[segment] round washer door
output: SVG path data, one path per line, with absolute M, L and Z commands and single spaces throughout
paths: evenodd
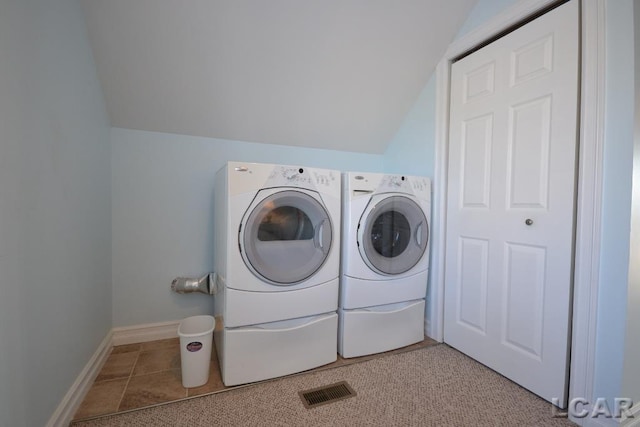
M 242 222 L 239 234 L 239 244 L 243 259 L 248 268 L 260 279 L 276 285 L 294 285 L 311 277 L 324 263 L 331 247 L 333 234 L 331 221 L 326 210 L 319 200 L 312 196 L 313 192 L 298 190 L 286 190 L 280 191 L 262 190 L 257 195 Z
M 394 195 L 371 201 L 362 216 L 358 228 L 358 247 L 363 259 L 370 268 L 382 274 L 393 275 L 401 274 L 409 270 L 419 262 L 426 250 L 429 236 L 428 222 L 424 213 L 418 204 L 409 197 L 398 195 Z

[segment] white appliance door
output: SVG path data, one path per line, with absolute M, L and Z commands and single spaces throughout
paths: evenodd
M 446 238 L 444 341 L 544 398 L 566 403 L 571 304 L 577 132 L 579 29 L 578 2 L 572 0 L 453 64 L 452 75 Z
M 401 274 L 409 270 L 418 263 L 426 251 L 429 235 L 429 229 L 426 217 L 422 209 L 412 198 L 401 195 L 375 195 L 369 202 L 358 224 L 357 237 L 357 244 L 361 255 L 366 264 L 375 271 L 387 275 L 394 275 Z
M 324 264 L 332 244 L 333 230 L 330 218 L 317 193 L 300 189 L 268 189 L 259 191 L 242 221 L 239 232 L 239 246 L 244 262 L 254 275 L 271 284 L 284 286 L 297 284 L 309 278 Z

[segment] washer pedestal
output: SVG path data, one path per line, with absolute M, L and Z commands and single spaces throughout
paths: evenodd
M 339 309 L 340 320 L 338 338 L 338 351 L 345 358 L 362 356 L 391 350 L 419 342 L 424 339 L 424 323 L 425 299 L 417 300 L 380 306 L 355 309 Z

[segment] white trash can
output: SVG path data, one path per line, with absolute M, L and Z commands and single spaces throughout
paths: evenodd
M 201 386 L 207 383 L 209 375 L 210 363 L 212 348 L 212 341 L 213 331 L 215 327 L 215 317 L 207 315 L 202 315 L 185 318 L 181 322 L 178 329 L 178 334 L 180 338 L 182 383 L 183 387 L 190 388 Z

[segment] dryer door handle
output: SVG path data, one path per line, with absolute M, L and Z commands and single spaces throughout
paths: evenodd
M 316 243 L 316 247 L 321 248 L 319 249 L 324 249 L 323 234 L 324 232 L 325 220 L 322 220 L 318 225 L 317 227 L 315 243 Z
M 421 221 L 416 228 L 415 236 L 416 244 L 420 247 L 422 247 L 422 230 L 423 224 Z

